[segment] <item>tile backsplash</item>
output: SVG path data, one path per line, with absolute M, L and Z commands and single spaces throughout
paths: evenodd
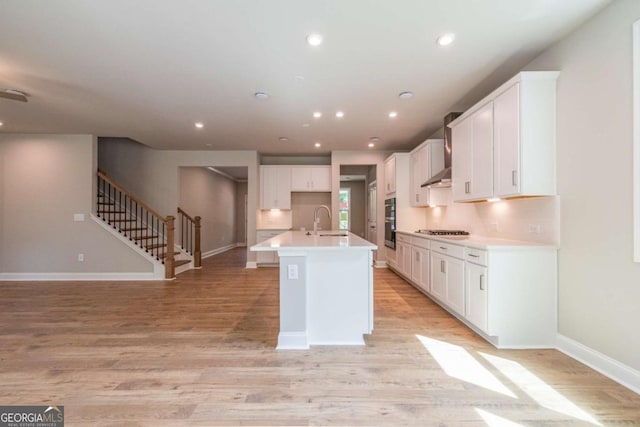
M 447 205 L 433 208 L 425 208 L 426 222 L 427 228 L 456 229 L 464 229 L 474 234 L 491 237 L 520 240 L 554 244 L 559 244 L 559 197 L 541 197 L 505 200 L 494 202 L 472 203 L 452 203 L 450 196 Z

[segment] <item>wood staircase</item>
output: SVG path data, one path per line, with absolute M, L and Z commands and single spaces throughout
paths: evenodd
M 165 266 L 165 278 L 170 279 L 175 278 L 176 268 L 193 262 L 196 268 L 201 267 L 200 230 L 200 217 L 193 218 L 178 207 L 178 214 L 180 222 L 180 247 L 182 251 L 176 250 L 175 241 L 175 217 L 171 215 L 164 217 L 105 175 L 102 171 L 98 171 L 97 190 L 97 216 L 110 226 Z M 175 259 L 184 253 L 191 259 Z

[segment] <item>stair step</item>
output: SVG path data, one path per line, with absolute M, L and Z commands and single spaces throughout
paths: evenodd
M 114 202 L 110 202 L 98 201 L 97 204 L 100 205 L 107 205 L 114 206 L 115 204 Z
M 159 237 L 158 235 L 153 235 L 149 236 L 134 236 L 132 237 L 136 240 L 146 240 L 155 239 Z
M 100 209 L 96 211 L 98 212 L 96 213 L 103 214 L 101 213 L 112 214 L 126 214 L 126 211 L 106 210 L 102 209 L 101 211 Z
M 126 219 L 128 218 L 123 219 L 119 218 L 114 218 L 116 219 L 111 219 L 108 221 L 113 222 L 136 222 L 136 220 L 134 219 Z
M 167 257 L 167 254 L 163 253 L 162 253 L 158 255 L 160 257 L 158 258 L 163 258 L 163 259 Z M 181 253 L 179 252 L 174 252 L 174 256 L 178 255 Z M 177 262 L 177 261 L 178 260 L 174 261 Z
M 145 227 L 133 227 L 131 228 L 121 228 L 120 231 L 128 232 L 131 231 L 143 231 L 148 229 Z
M 174 268 L 176 268 L 183 265 L 187 264 L 191 262 L 190 260 L 176 260 L 174 263 Z
M 145 248 L 150 250 L 153 249 L 157 248 L 164 247 L 167 245 L 163 243 L 155 243 L 157 244 L 145 245 Z

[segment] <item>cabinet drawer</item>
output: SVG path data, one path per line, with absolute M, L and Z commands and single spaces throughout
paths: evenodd
M 456 245 L 433 240 L 430 246 L 431 250 L 462 259 L 464 258 L 465 247 Z
M 465 248 L 464 259 L 471 262 L 481 265 L 486 266 L 487 264 L 487 251 L 477 249 L 469 248 Z
M 426 249 L 430 249 L 430 240 L 429 240 L 425 238 L 416 237 L 412 237 L 411 242 L 412 245 L 418 247 Z
M 411 237 L 403 234 L 397 233 L 396 234 L 396 241 L 400 242 L 404 242 L 410 244 L 411 242 Z

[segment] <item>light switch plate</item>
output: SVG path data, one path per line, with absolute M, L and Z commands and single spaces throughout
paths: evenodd
M 73 217 L 74 221 L 79 222 L 85 221 L 85 215 L 80 213 L 75 213 Z
M 294 264 L 291 264 L 287 266 L 288 278 L 290 280 L 297 280 L 298 278 L 298 266 Z

